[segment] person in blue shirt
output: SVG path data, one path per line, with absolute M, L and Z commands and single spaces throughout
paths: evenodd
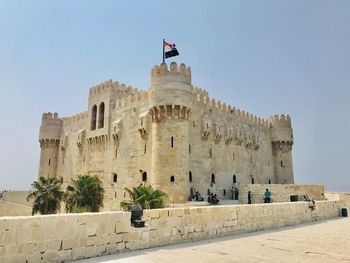
M 270 203 L 271 200 L 270 195 L 271 197 L 271 193 L 267 188 L 264 194 L 265 199 L 264 200 L 265 203 Z

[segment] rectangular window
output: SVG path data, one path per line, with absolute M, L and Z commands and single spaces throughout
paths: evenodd
M 50 167 L 51 161 L 51 159 L 50 158 L 48 164 Z
M 210 159 L 212 156 L 212 149 L 210 148 L 209 153 Z
M 174 145 L 174 141 L 172 136 L 171 138 L 171 147 L 172 149 Z
M 189 155 L 191 152 L 191 145 L 189 143 Z
M 147 148 L 146 143 L 144 146 L 144 154 L 146 154 Z

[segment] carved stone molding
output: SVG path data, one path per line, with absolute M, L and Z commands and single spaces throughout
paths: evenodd
M 283 153 L 287 153 L 293 150 L 292 149 L 293 142 L 285 141 L 280 141 L 278 142 L 273 142 L 273 146 L 275 151 L 279 151 Z

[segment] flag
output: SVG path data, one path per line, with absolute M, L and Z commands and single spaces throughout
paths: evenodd
M 178 56 L 179 54 L 179 53 L 176 48 L 176 45 L 171 43 L 166 43 L 168 42 L 162 41 L 164 42 L 164 46 L 165 58 L 173 57 L 174 56 Z

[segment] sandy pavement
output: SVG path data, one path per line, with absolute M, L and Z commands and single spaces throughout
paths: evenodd
M 140 262 L 144 263 L 155 262 L 169 263 L 196 262 L 263 262 L 350 262 L 350 218 L 337 218 L 335 219 L 322 221 L 296 226 L 239 235 L 168 246 L 148 249 L 76 261 L 77 263 L 118 262 Z

